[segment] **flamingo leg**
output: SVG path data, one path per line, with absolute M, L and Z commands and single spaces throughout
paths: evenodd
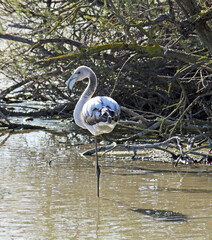
M 97 197 L 99 197 L 99 186 L 100 172 L 101 174 L 100 168 L 98 162 L 98 158 L 97 143 L 97 139 L 95 135 L 95 144 L 96 158 L 96 168 L 97 182 Z

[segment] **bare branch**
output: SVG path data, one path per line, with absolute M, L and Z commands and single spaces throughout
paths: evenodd
M 0 38 L 14 41 L 25 43 L 31 45 L 31 46 L 35 44 L 34 42 L 28 39 L 12 35 L 8 34 L 4 34 L 0 33 Z

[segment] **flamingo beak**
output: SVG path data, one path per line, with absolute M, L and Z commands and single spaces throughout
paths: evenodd
M 72 89 L 77 79 L 77 75 L 75 74 L 73 74 L 67 81 L 66 83 L 69 90 L 73 90 Z

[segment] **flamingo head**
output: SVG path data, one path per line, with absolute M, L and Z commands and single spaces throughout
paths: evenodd
M 86 78 L 89 78 L 92 72 L 92 71 L 89 67 L 85 66 L 81 66 L 77 68 L 72 75 L 67 81 L 66 83 L 69 90 L 72 90 L 75 83 L 79 81 L 81 81 Z

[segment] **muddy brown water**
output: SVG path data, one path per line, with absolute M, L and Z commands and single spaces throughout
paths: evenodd
M 175 168 L 169 163 L 145 161 L 131 161 L 123 156 L 116 156 L 111 154 L 99 157 L 102 168 L 100 198 L 96 198 L 96 179 L 94 165 L 94 156 L 82 157 L 79 153 L 93 147 L 88 137 L 74 133 L 58 133 L 42 131 L 35 131 L 27 132 L 21 131 L 12 134 L 4 133 L 0 137 L 0 239 L 115 239 L 208 239 L 212 239 L 212 168 L 198 165 L 194 166 L 179 166 Z

